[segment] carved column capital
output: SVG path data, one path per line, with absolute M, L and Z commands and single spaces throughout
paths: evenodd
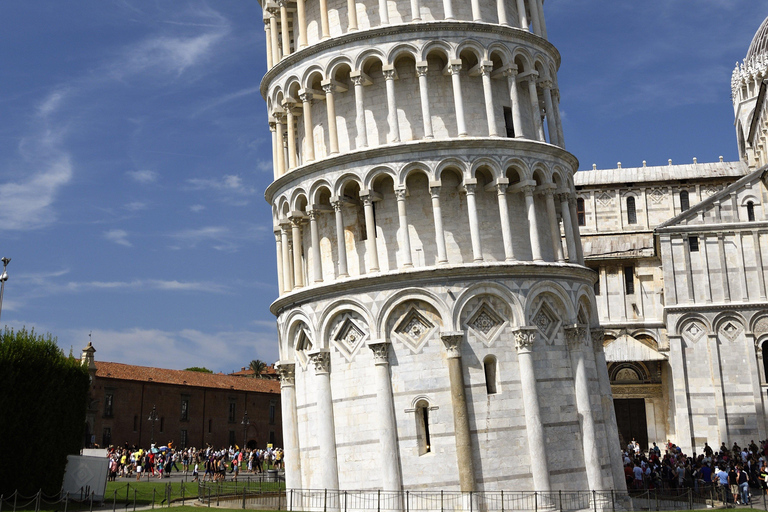
M 568 202 L 571 196 L 571 194 L 567 192 L 558 192 L 555 197 L 560 203 Z
M 419 77 L 424 76 L 426 76 L 428 72 L 428 67 L 427 63 L 422 65 L 417 65 L 416 68 L 416 72 Z
M 323 85 L 322 86 L 323 91 L 327 94 L 331 94 L 332 95 L 336 90 L 336 85 L 333 83 L 327 83 Z
M 318 215 L 321 213 L 317 210 L 313 209 L 307 211 L 307 214 L 311 222 L 317 221 Z
M 364 85 L 364 78 L 361 74 L 356 76 L 349 76 L 352 81 L 354 86 L 360 86 Z
M 463 187 L 466 194 L 469 195 L 474 195 L 476 190 L 476 184 L 465 184 Z
M 491 64 L 485 64 L 480 67 L 481 74 L 482 76 L 486 76 L 490 75 L 493 70 L 493 65 Z
M 526 185 L 520 188 L 520 190 L 524 193 L 525 196 L 532 196 L 537 186 L 533 185 Z
M 516 65 L 512 65 L 506 69 L 502 72 L 503 76 L 508 77 L 515 78 L 518 74 L 518 68 Z
M 368 343 L 368 347 L 372 350 L 374 359 L 374 365 L 385 365 L 389 363 L 388 358 L 388 354 L 391 343 L 385 340 L 374 340 Z
M 395 191 L 396 199 L 399 201 L 404 201 L 406 198 L 407 194 L 407 190 L 404 186 L 403 188 L 396 188 Z
M 538 82 L 538 86 L 543 90 L 552 88 L 553 83 L 551 80 L 547 79 L 543 79 L 539 81 Z
M 266 9 L 270 16 L 271 17 L 275 17 L 279 15 L 279 6 L 277 5 L 268 5 Z
M 366 195 L 361 195 L 359 196 L 362 201 L 364 206 L 369 206 L 373 204 L 373 199 L 371 195 L 369 194 L 364 194 Z
M 574 325 L 564 327 L 565 336 L 569 348 L 573 350 L 580 348 L 586 341 L 587 330 L 585 325 L 576 324 Z
M 395 69 L 387 69 L 382 71 L 385 78 L 385 80 L 393 80 L 397 79 L 397 74 Z
M 449 67 L 449 71 L 451 75 L 458 75 L 460 72 L 462 68 L 462 64 L 460 63 L 451 63 Z
M 284 124 L 286 115 L 285 112 L 279 111 L 275 111 L 271 114 L 274 118 L 276 123 Z
M 504 183 L 497 183 L 496 186 L 497 194 L 502 196 L 505 195 L 508 188 L 508 184 Z
M 275 366 L 280 379 L 281 387 L 291 387 L 295 385 L 295 363 L 284 361 L 279 361 Z
M 461 356 L 460 345 L 464 338 L 464 331 L 457 331 L 455 332 L 441 332 L 440 335 L 441 340 L 445 346 L 448 359 L 455 358 L 460 358 Z
M 601 327 L 593 327 L 589 329 L 592 340 L 593 348 L 596 351 L 602 350 L 603 346 L 605 334 L 605 330 Z
M 342 210 L 343 206 L 343 204 L 341 200 L 337 200 L 335 201 L 331 201 L 331 204 L 334 209 L 336 212 L 340 212 Z
M 513 332 L 515 337 L 515 345 L 518 353 L 528 353 L 532 352 L 538 330 L 534 327 L 521 327 Z
M 429 187 L 431 198 L 435 199 L 440 197 L 441 187 L 439 186 L 432 186 L 430 187 Z
M 304 91 L 306 92 L 302 92 L 299 94 L 299 98 L 303 103 L 307 103 L 307 102 L 311 103 L 314 97 L 312 93 L 308 92 Z
M 307 354 L 311 362 L 314 366 L 316 376 L 317 375 L 326 374 L 330 374 L 330 352 L 327 350 L 318 350 L 316 351 L 312 351 Z

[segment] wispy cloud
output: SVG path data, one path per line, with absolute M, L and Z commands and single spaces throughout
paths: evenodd
M 135 212 L 147 209 L 147 204 L 143 202 L 137 202 L 133 202 L 127 203 L 124 207 L 127 211 Z
M 209 102 L 192 114 L 191 117 L 198 116 L 204 112 L 237 99 L 247 96 L 259 93 L 261 88 L 258 85 L 253 87 L 247 88 L 228 94 L 224 95 Z
M 106 239 L 117 244 L 129 247 L 133 247 L 131 243 L 128 239 L 128 234 L 126 231 L 119 229 L 113 229 L 104 233 L 105 240 Z
M 156 182 L 159 178 L 159 174 L 157 172 L 150 170 L 138 170 L 134 171 L 129 171 L 125 173 L 129 178 L 138 183 L 144 184 L 148 184 Z
M 225 175 L 221 178 L 195 178 L 187 180 L 188 188 L 192 190 L 211 190 L 223 192 L 235 193 L 239 195 L 252 195 L 256 193 L 256 189 L 244 184 L 241 177 L 236 175 Z
M 189 207 L 190 210 L 195 213 L 198 213 L 206 209 L 207 208 L 203 205 L 199 204 L 196 204 Z

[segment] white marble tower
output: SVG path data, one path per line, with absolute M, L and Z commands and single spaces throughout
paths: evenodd
M 263 0 L 268 69 L 261 85 L 273 136 L 274 181 L 265 192 L 273 212 L 280 296 L 271 307 L 278 320 L 287 485 L 290 489 L 481 490 L 621 489 L 624 484 L 609 382 L 599 328 L 592 285 L 596 274 L 583 266 L 572 179 L 579 162 L 564 149 L 557 82 L 560 55 L 547 38 L 541 0 L 283 0 L 273 3 Z

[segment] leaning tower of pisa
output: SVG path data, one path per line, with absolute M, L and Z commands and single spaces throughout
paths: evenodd
M 540 0 L 263 0 L 268 69 L 261 84 L 273 137 L 274 180 L 265 193 L 273 213 L 280 295 L 271 307 L 278 323 L 287 488 L 296 489 L 454 490 L 458 491 L 616 489 L 624 486 L 612 401 L 593 294 L 594 273 L 583 266 L 572 177 L 579 163 L 564 147 L 557 80 L 560 55 L 548 39 Z

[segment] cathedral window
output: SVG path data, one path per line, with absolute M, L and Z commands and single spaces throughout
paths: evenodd
M 699 252 L 699 241 L 698 236 L 692 235 L 693 236 L 689 236 L 688 240 L 689 248 L 690 252 Z
M 747 215 L 749 223 L 750 222 L 754 222 L 755 220 L 754 203 L 751 201 L 749 201 L 746 206 L 747 210 Z
M 686 210 L 690 208 L 689 197 L 689 192 L 684 190 L 680 192 L 680 202 L 681 212 Z
M 504 119 L 506 131 L 506 137 L 510 138 L 514 138 L 515 136 L 514 124 L 513 120 L 512 111 L 510 107 L 505 106 L 503 109 Z
M 635 293 L 634 278 L 634 266 L 625 266 L 624 271 L 625 291 L 626 295 L 632 295 Z
M 104 408 L 103 417 L 113 417 L 114 414 L 113 411 L 114 396 L 113 392 L 105 392 Z
M 429 403 L 425 400 L 420 400 L 416 405 L 415 409 L 417 432 L 417 438 L 419 451 L 419 455 L 423 455 L 427 453 L 431 452 L 429 425 Z
M 636 205 L 634 197 L 631 196 L 627 198 L 627 223 L 631 225 L 633 224 L 637 224 Z
M 497 361 L 495 357 L 488 355 L 483 361 L 485 377 L 486 390 L 488 395 L 497 394 Z
M 586 223 L 585 218 L 585 203 L 583 198 L 577 198 L 577 218 L 579 226 L 585 226 Z
M 763 356 L 762 361 L 763 359 L 763 369 L 764 373 L 763 376 L 764 382 L 768 382 L 768 341 L 764 341 L 762 344 L 761 349 Z

